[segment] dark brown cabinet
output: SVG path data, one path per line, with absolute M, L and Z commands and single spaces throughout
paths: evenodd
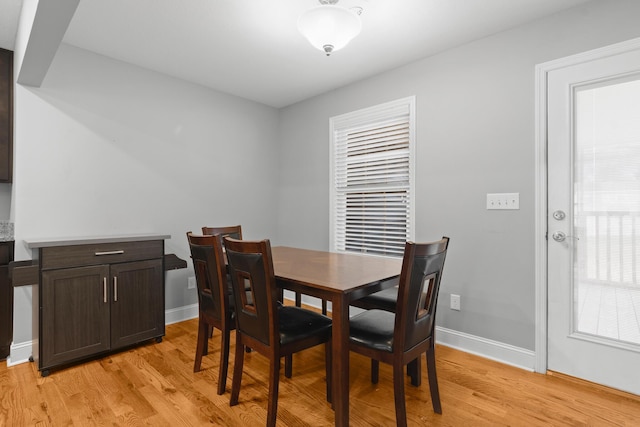
M 13 261 L 14 245 L 13 241 L 0 242 L 0 360 L 6 358 L 9 354 L 12 340 L 13 310 L 13 289 L 10 283 L 8 273 L 8 264 Z
M 109 266 L 92 266 L 46 271 L 42 273 L 41 333 L 40 338 L 41 347 L 39 365 L 41 370 L 67 362 L 90 356 L 110 349 L 110 300 L 103 297 L 106 280 L 109 274 Z
M 38 321 L 38 332 L 34 334 L 34 357 L 43 376 L 48 375 L 50 368 L 76 361 L 105 352 L 115 350 L 153 338 L 159 341 L 164 334 L 164 240 L 152 240 L 148 241 L 61 246 L 39 249 L 41 278 L 38 290 Z
M 13 156 L 12 152 L 13 142 L 13 52 L 0 48 L 0 182 L 9 183 L 12 181 L 12 172 Z
M 111 314 L 111 348 L 121 348 L 147 339 L 164 335 L 164 295 L 158 288 L 158 284 L 162 283 L 163 273 L 162 259 L 157 259 L 132 263 L 116 264 L 111 267 L 111 275 L 115 291 L 113 298 Z

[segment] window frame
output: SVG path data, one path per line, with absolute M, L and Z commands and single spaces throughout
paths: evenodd
M 337 247 L 338 225 L 338 200 L 339 192 L 336 185 L 337 151 L 338 135 L 346 129 L 358 129 L 369 126 L 373 129 L 378 124 L 403 114 L 407 114 L 408 124 L 409 149 L 408 160 L 408 186 L 407 190 L 408 198 L 408 216 L 406 224 L 406 240 L 415 241 L 415 175 L 416 153 L 416 131 L 415 108 L 416 100 L 414 95 L 336 116 L 330 118 L 329 122 L 330 132 L 330 240 L 330 251 L 335 252 L 389 257 L 393 255 L 386 255 L 344 250 Z M 392 257 L 402 257 L 401 254 Z

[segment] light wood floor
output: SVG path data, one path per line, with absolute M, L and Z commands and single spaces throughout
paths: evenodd
M 203 358 L 203 370 L 195 375 L 192 370 L 196 339 L 197 320 L 167 326 L 165 341 L 158 344 L 151 342 L 132 349 L 51 373 L 49 377 L 41 378 L 32 362 L 7 368 L 5 362 L 0 362 L 0 426 L 67 426 L 113 425 L 190 426 L 212 425 L 225 426 L 259 426 L 265 424 L 267 399 L 267 360 L 256 353 L 247 354 L 239 406 L 229 407 L 230 376 L 227 385 L 227 392 L 220 397 L 216 393 L 219 341 L 218 332 L 210 342 L 210 355 Z M 443 415 L 433 414 L 426 378 L 418 389 L 406 383 L 409 424 L 415 426 L 640 426 L 640 397 L 560 376 L 534 374 L 439 345 L 436 352 Z M 333 412 L 325 400 L 323 348 L 319 347 L 295 355 L 293 379 L 281 378 L 278 418 L 278 426 L 331 426 L 334 422 Z M 372 385 L 369 380 L 369 362 L 366 358 L 351 354 L 350 418 L 352 426 L 395 426 L 392 385 L 389 366 L 380 364 L 380 384 Z

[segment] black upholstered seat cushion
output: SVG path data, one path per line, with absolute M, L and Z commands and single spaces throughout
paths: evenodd
M 301 308 L 293 306 L 284 306 L 280 305 L 278 308 L 279 318 L 280 342 L 282 345 L 311 336 L 326 334 L 325 337 L 330 337 L 332 322 L 330 318 L 321 314 Z
M 398 285 L 390 288 L 374 293 L 360 299 L 359 301 L 386 311 L 395 312 L 397 303 Z
M 393 341 L 395 318 L 395 313 L 382 310 L 373 309 L 354 316 L 349 320 L 350 328 L 350 341 L 365 346 L 379 350 L 393 352 Z

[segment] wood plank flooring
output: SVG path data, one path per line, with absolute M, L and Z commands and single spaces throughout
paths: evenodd
M 167 326 L 167 335 L 161 344 L 151 342 L 120 353 L 52 372 L 49 377 L 42 378 L 32 362 L 7 368 L 6 362 L 0 362 L 0 426 L 197 426 L 260 426 L 265 424 L 266 417 L 268 373 L 266 359 L 255 353 L 247 353 L 239 406 L 229 407 L 229 397 L 233 360 L 231 356 L 227 392 L 221 396 L 216 395 L 219 342 L 218 331 L 210 342 L 210 354 L 203 358 L 201 373 L 192 373 L 197 331 L 197 319 Z M 443 415 L 433 414 L 423 358 L 423 385 L 417 388 L 406 382 L 408 421 L 411 426 L 640 426 L 640 397 L 558 375 L 543 375 L 532 373 L 439 345 L 436 351 Z M 293 378 L 288 379 L 281 375 L 278 420 L 279 426 L 331 426 L 334 422 L 333 412 L 325 400 L 324 353 L 322 346 L 294 355 Z M 369 361 L 361 356 L 351 354 L 350 418 L 352 426 L 395 426 L 394 402 L 390 367 L 380 364 L 380 382 L 376 386 L 369 382 Z
M 584 333 L 596 335 L 633 344 L 640 346 L 640 289 L 633 286 L 621 286 L 616 283 L 594 283 L 580 282 L 577 289 L 578 297 L 578 302 L 576 306 L 578 315 L 577 320 L 577 330 Z

